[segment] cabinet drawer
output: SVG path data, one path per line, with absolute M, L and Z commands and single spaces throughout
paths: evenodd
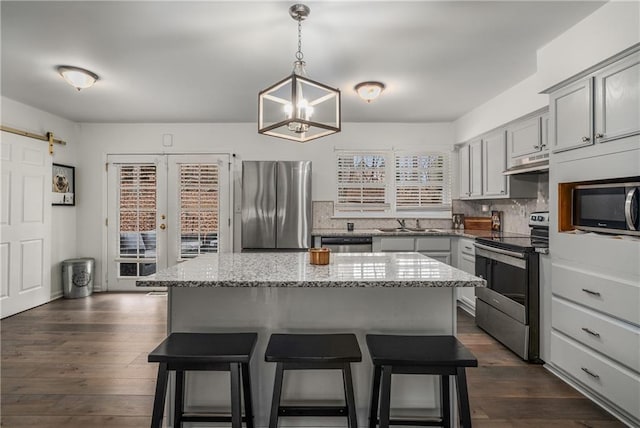
M 462 254 L 466 254 L 475 257 L 475 249 L 474 242 L 476 241 L 469 239 L 460 239 L 459 242 L 459 249 Z
M 381 239 L 381 251 L 414 251 L 414 238 L 406 237 L 386 237 Z
M 551 359 L 554 364 L 565 371 L 577 381 L 608 400 L 613 404 L 625 411 L 637 421 L 640 421 L 640 379 L 638 375 L 630 371 L 572 340 L 563 336 L 559 333 L 552 331 L 551 336 Z
M 450 237 L 420 237 L 416 239 L 416 251 L 450 251 L 451 246 Z
M 554 294 L 632 323 L 640 326 L 640 287 L 632 282 L 618 278 L 607 276 L 560 264 L 552 263 L 552 290 Z
M 552 327 L 614 360 L 640 373 L 640 328 L 622 322 L 555 297 L 552 300 Z

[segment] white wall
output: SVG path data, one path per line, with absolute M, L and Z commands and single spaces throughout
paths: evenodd
M 232 124 L 80 124 L 80 135 L 83 144 L 79 148 L 78 157 L 81 161 L 77 171 L 83 180 L 83 186 L 79 189 L 78 200 L 83 202 L 79 204 L 78 229 L 81 238 L 78 243 L 78 254 L 102 260 L 106 205 L 104 193 L 106 189 L 106 174 L 104 165 L 107 154 L 152 153 L 236 153 L 238 172 L 241 160 L 313 160 L 313 200 L 333 200 L 335 185 L 334 149 L 373 149 L 426 150 L 436 148 L 452 149 L 454 140 L 452 123 L 413 124 L 345 123 L 341 133 L 304 144 L 258 135 L 256 124 L 248 123 Z M 173 147 L 162 147 L 163 134 L 173 134 Z M 98 261 L 96 278 L 104 278 L 106 274 Z
M 532 112 L 548 104 L 548 96 L 540 92 L 589 68 L 640 42 L 640 1 L 613 1 L 606 4 L 537 51 L 537 72 L 531 76 L 464 115 L 454 122 L 456 142 L 464 142 L 487 131 Z
M 77 167 L 78 125 L 70 121 L 4 97 L 1 97 L 2 125 L 42 135 L 52 131 L 55 137 L 68 143 L 64 146 L 55 144 L 54 149 L 53 162 Z M 58 297 L 62 294 L 60 261 L 78 256 L 76 239 L 77 233 L 76 223 L 79 204 L 75 207 L 59 206 L 52 206 L 51 262 L 51 294 L 52 298 Z M 81 188 L 83 178 L 76 169 L 76 178 Z M 44 140 L 41 144 L 47 144 Z

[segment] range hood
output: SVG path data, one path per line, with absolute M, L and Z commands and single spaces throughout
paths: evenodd
M 544 153 L 530 156 L 525 158 L 521 158 L 514 161 L 512 166 L 502 173 L 504 175 L 511 175 L 529 173 L 539 173 L 548 171 L 549 167 L 549 153 Z

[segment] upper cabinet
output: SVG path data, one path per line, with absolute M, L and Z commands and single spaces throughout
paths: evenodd
M 504 129 L 485 136 L 482 140 L 482 163 L 483 167 L 482 188 L 482 195 L 488 197 L 499 197 L 507 195 L 507 177 L 502 173 L 506 168 L 506 143 Z
M 507 126 L 507 143 L 510 162 L 512 166 L 512 160 L 525 157 L 529 157 L 548 152 L 548 113 L 534 115 L 535 116 L 519 120 Z
M 574 83 L 557 90 L 550 95 L 551 135 L 553 153 L 623 138 L 640 133 L 640 53 L 636 52 Z
M 537 178 L 533 176 L 506 176 L 502 173 L 506 170 L 507 161 L 506 130 L 502 128 L 486 134 L 479 138 L 462 145 L 459 149 L 460 187 L 460 199 L 490 199 L 524 197 L 535 197 L 537 193 Z
M 470 178 L 470 182 L 469 186 L 470 192 L 470 197 L 477 197 L 482 196 L 482 173 L 483 169 L 482 148 L 482 140 L 478 139 L 479 140 L 472 141 L 469 145 L 470 166 L 470 170 L 469 174 Z
M 550 114 L 552 118 L 553 127 L 552 132 L 553 152 L 557 152 L 576 148 L 592 144 L 593 114 L 593 78 L 589 77 L 566 87 L 552 94 L 550 98 Z
M 595 99 L 595 136 L 596 142 L 604 142 L 636 134 L 640 131 L 640 54 L 635 54 L 611 65 L 596 74 L 595 79 L 596 94 Z

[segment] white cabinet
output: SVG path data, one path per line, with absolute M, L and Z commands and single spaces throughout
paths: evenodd
M 507 126 L 507 151 L 509 155 L 510 166 L 514 164 L 513 161 L 520 158 L 536 156 L 548 152 L 548 133 L 549 113 L 537 114 L 532 117 L 525 118 L 514 122 Z
M 550 95 L 550 109 L 552 128 L 551 137 L 554 153 L 619 139 L 640 133 L 640 53 L 637 52 L 620 60 L 581 80 L 557 90 Z
M 477 197 L 482 196 L 482 170 L 483 166 L 482 153 L 482 140 L 478 139 L 479 140 L 472 141 L 469 145 L 470 169 L 469 173 L 470 179 L 469 190 L 470 188 L 470 197 Z
M 460 199 L 466 199 L 471 196 L 470 185 L 470 152 L 469 145 L 465 144 L 459 148 L 459 180 L 460 188 L 459 195 Z
M 372 246 L 374 252 L 413 252 L 415 251 L 447 264 L 451 265 L 451 238 L 447 236 L 374 236 Z
M 640 298 L 640 286 L 635 279 L 618 277 L 616 271 L 593 271 L 581 263 L 554 260 L 552 264 L 551 351 L 551 364 L 572 381 L 576 382 L 597 398 L 602 399 L 633 426 L 640 425 L 640 409 L 637 405 L 640 400 L 640 315 L 638 309 Z
M 630 56 L 611 65 L 598 72 L 595 76 L 595 142 L 600 143 L 636 134 L 640 131 L 640 55 L 636 54 Z
M 550 95 L 550 113 L 553 125 L 552 130 L 553 152 L 557 152 L 581 147 L 592 144 L 593 92 L 593 78 L 589 77 L 566 87 Z
M 482 140 L 482 169 L 483 173 L 482 182 L 482 195 L 486 197 L 499 196 L 505 196 L 507 192 L 507 177 L 502 173 L 506 168 L 506 146 L 505 133 L 503 130 L 485 136 Z
M 520 175 L 516 176 L 505 176 L 507 150 L 506 135 L 504 128 L 486 134 L 481 137 L 463 145 L 459 149 L 460 185 L 460 199 L 483 199 L 537 197 L 537 177 Z
M 466 238 L 459 238 L 457 242 L 456 265 L 457 268 L 468 273 L 475 275 L 475 253 L 474 240 Z M 471 314 L 475 314 L 475 288 L 462 287 L 457 289 L 457 297 L 461 307 Z

